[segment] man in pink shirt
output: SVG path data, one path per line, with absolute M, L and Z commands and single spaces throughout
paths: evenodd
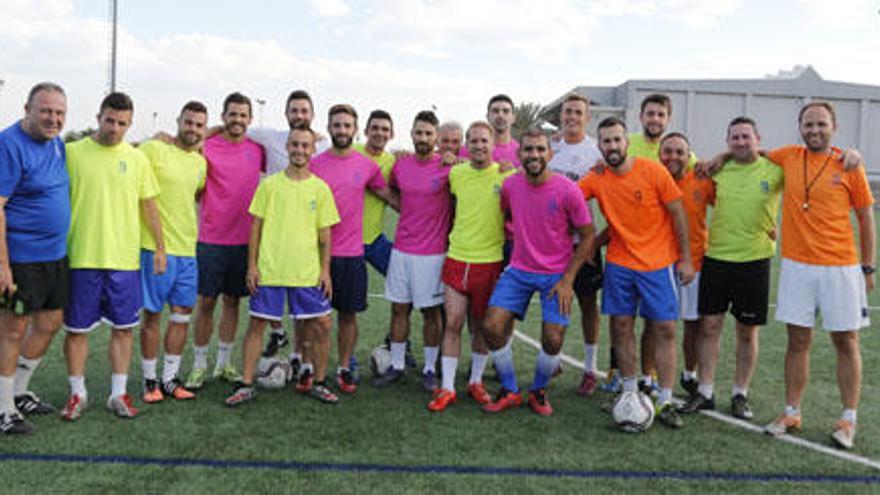
M 514 104 L 511 98 L 505 94 L 498 94 L 491 98 L 487 106 L 487 120 L 491 125 L 494 131 L 493 137 L 495 145 L 492 155 L 492 160 L 500 164 L 521 169 L 521 164 L 518 155 L 520 144 L 511 134 L 511 127 L 515 121 Z M 460 156 L 464 158 L 469 157 L 467 147 L 461 147 Z
M 501 208 L 512 220 L 514 239 L 511 262 L 500 278 L 491 297 L 484 325 L 486 343 L 491 351 L 502 386 L 496 400 L 484 406 L 484 411 L 494 413 L 521 405 L 522 397 L 517 386 L 511 348 L 505 345 L 510 336 L 512 318 L 524 319 L 533 292 L 539 292 L 542 310 L 542 349 L 538 356 L 528 402 L 533 411 L 545 417 L 553 413 L 544 390 L 557 366 L 574 294 L 573 286 L 575 278 L 591 251 L 593 243 L 593 229 L 591 217 L 576 185 L 564 176 L 552 172 L 547 166 L 552 154 L 547 136 L 539 129 L 530 129 L 523 136 L 519 156 L 525 173 L 516 174 L 505 180 L 501 193 Z M 572 232 L 577 232 L 582 238 L 576 249 L 572 251 Z
M 385 296 L 392 304 L 391 339 L 391 368 L 374 382 L 375 387 L 383 387 L 402 380 L 405 375 L 405 359 L 406 341 L 409 334 L 409 317 L 413 307 L 421 310 L 423 316 L 424 350 L 423 386 L 430 392 L 436 388 L 436 366 L 442 329 L 442 307 L 444 300 L 444 287 L 441 281 L 441 274 L 446 252 L 451 215 L 451 198 L 449 190 L 449 175 L 451 168 L 444 165 L 436 150 L 438 119 L 432 111 L 422 111 L 416 115 L 411 132 L 415 153 L 399 158 L 390 173 L 390 186 L 400 199 L 400 212 L 386 283 Z
M 247 211 L 266 165 L 264 149 L 245 135 L 252 118 L 252 107 L 250 99 L 240 93 L 231 93 L 224 101 L 222 119 L 224 124 L 223 131 L 204 141 L 204 152 L 207 163 L 206 186 L 201 196 L 197 250 L 198 280 L 197 320 L 195 327 L 194 365 L 185 386 L 188 390 L 202 388 L 206 377 L 208 347 L 213 331 L 213 317 L 218 295 L 224 294 L 219 329 L 219 345 L 213 377 L 233 382 L 241 378 L 229 359 L 234 343 L 239 320 L 239 299 L 248 295 L 245 279 L 247 268 L 247 248 L 252 219 Z
M 357 341 L 357 313 L 366 310 L 367 275 L 364 257 L 363 232 L 363 210 L 365 193 L 369 190 L 396 208 L 396 201 L 392 196 L 379 168 L 373 161 L 352 148 L 353 139 L 357 131 L 357 114 L 354 108 L 346 104 L 338 104 L 331 107 L 328 113 L 328 129 L 332 142 L 332 148 L 312 159 L 311 171 L 330 186 L 341 220 L 331 228 L 331 250 L 332 306 L 338 312 L 338 356 L 337 385 L 343 393 L 352 394 L 357 390 L 356 379 L 348 366 Z

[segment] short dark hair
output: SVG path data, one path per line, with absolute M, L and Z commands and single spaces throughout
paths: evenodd
M 439 120 L 434 112 L 429 110 L 424 110 L 417 113 L 413 121 L 414 126 L 417 122 L 425 122 L 430 124 L 436 128 L 439 124 Z
M 60 93 L 61 95 L 66 97 L 65 92 L 61 86 L 55 83 L 51 82 L 42 82 L 33 86 L 28 93 L 27 104 L 30 105 L 37 94 L 43 91 Z
M 650 94 L 643 99 L 641 103 L 640 114 L 644 112 L 647 105 L 652 103 L 660 105 L 666 108 L 667 114 L 671 116 L 672 112 L 672 103 L 670 97 L 666 95 L 662 94 L 654 93 L 655 94 Z
M 570 102 L 580 102 L 584 103 L 589 110 L 590 102 L 589 98 L 581 94 L 577 93 L 570 93 L 563 99 L 563 104 Z
M 371 122 L 375 119 L 388 120 L 391 124 L 393 130 L 393 121 L 391 116 L 386 110 L 376 109 L 371 112 L 368 117 L 366 124 L 366 128 L 370 128 Z
M 206 114 L 208 113 L 207 107 L 203 103 L 199 101 L 191 100 L 186 103 L 182 108 L 180 113 L 181 115 L 185 112 L 201 113 Z
M 133 103 L 131 98 L 127 94 L 120 92 L 112 92 L 105 97 L 100 104 L 99 111 L 102 112 L 106 109 L 109 109 L 117 111 L 133 111 Z
M 811 108 L 818 107 L 826 109 L 829 113 L 832 120 L 832 124 L 836 126 L 836 112 L 833 106 L 830 102 L 823 100 L 814 100 L 805 104 L 800 110 L 798 116 L 798 123 L 800 124 L 806 111 Z
M 678 138 L 683 140 L 690 148 L 691 144 L 687 136 L 680 132 L 670 132 L 663 136 L 660 141 L 660 145 L 662 146 L 664 142 L 670 139 L 674 138 Z
M 311 109 L 314 111 L 314 108 L 312 100 L 309 94 L 304 90 L 298 89 L 291 92 L 288 97 L 286 102 L 285 109 L 289 107 L 291 101 L 296 100 L 304 100 L 308 102 Z
M 547 135 L 543 130 L 537 127 L 530 127 L 520 135 L 520 140 L 527 138 L 534 138 L 532 139 L 542 138 L 549 142 Z
M 738 116 L 730 121 L 727 128 L 728 134 L 729 134 L 731 128 L 737 125 L 746 124 L 751 126 L 755 134 L 758 135 L 758 129 L 755 120 L 749 117 L 745 116 Z
M 622 127 L 625 132 L 627 129 L 626 125 L 623 120 L 617 117 L 613 116 L 609 116 L 604 119 L 598 124 L 597 129 L 597 133 L 603 129 L 618 126 Z
M 357 112 L 351 105 L 347 104 L 336 104 L 331 106 L 328 112 L 328 123 L 332 118 L 333 116 L 340 113 L 349 115 L 353 117 L 356 123 L 357 122 L 358 116 Z
M 308 124 L 304 123 L 298 123 L 291 127 L 288 136 L 289 137 L 294 131 L 307 132 L 311 135 L 313 143 L 315 143 L 317 137 L 315 133 Z
M 240 104 L 247 105 L 248 109 L 248 114 L 252 116 L 252 104 L 250 99 L 246 96 L 239 92 L 235 92 L 228 95 L 225 99 L 223 105 L 223 113 L 225 114 L 230 104 Z
M 498 94 L 489 99 L 487 106 L 487 111 L 494 103 L 501 102 L 508 103 L 512 108 L 515 106 L 513 101 L 508 95 L 504 94 Z

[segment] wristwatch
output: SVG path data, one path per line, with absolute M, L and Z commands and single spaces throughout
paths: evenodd
M 869 275 L 874 274 L 876 270 L 874 266 L 868 265 L 863 265 L 862 264 L 861 269 L 864 275 Z

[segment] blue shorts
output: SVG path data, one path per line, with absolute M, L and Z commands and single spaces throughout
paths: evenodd
M 343 257 L 331 257 L 331 275 L 333 292 L 331 304 L 334 309 L 343 312 L 361 312 L 367 309 L 367 276 L 365 260 L 363 256 Z
M 250 299 L 250 316 L 273 321 L 281 321 L 284 313 L 285 297 L 288 304 L 291 319 L 301 320 L 319 317 L 329 314 L 331 310 L 330 304 L 319 287 L 293 287 L 259 286 Z
M 562 277 L 564 274 L 540 274 L 523 271 L 509 266 L 504 271 L 497 283 L 488 305 L 498 307 L 514 313 L 520 321 L 525 317 L 533 293 L 537 291 L 540 295 L 543 322 L 568 326 L 569 318 L 560 313 L 558 297 L 549 295 L 550 291 Z
M 167 255 L 167 267 L 166 272 L 160 275 L 153 275 L 153 264 L 154 252 L 143 249 L 141 253 L 141 282 L 144 298 L 143 305 L 146 310 L 153 313 L 160 313 L 166 303 L 170 306 L 178 306 L 188 308 L 194 307 L 197 299 L 197 281 L 198 275 L 196 258 Z
M 140 270 L 127 271 L 94 269 L 73 269 L 69 271 L 70 293 L 70 303 L 64 314 L 64 322 L 68 331 L 76 333 L 87 333 L 104 321 L 116 328 L 131 328 L 138 324 L 143 299 L 141 289 Z
M 198 294 L 210 298 L 216 298 L 220 293 L 235 297 L 246 297 L 249 293 L 246 286 L 247 260 L 247 245 L 219 245 L 199 242 L 197 246 L 198 284 Z
M 657 321 L 673 321 L 678 319 L 679 313 L 678 293 L 674 265 L 654 271 L 645 272 L 633 270 L 613 263 L 606 263 L 602 295 L 602 313 L 614 316 L 635 316 L 638 309 L 638 315 L 644 318 Z
M 393 246 L 393 243 L 386 238 L 384 234 L 380 234 L 372 243 L 364 245 L 364 256 L 366 261 L 377 271 L 385 277 L 390 263 L 390 258 Z

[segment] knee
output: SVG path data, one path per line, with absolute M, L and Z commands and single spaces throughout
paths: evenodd
M 328 316 L 322 316 L 316 319 L 316 326 L 320 332 L 329 334 L 332 330 L 332 319 Z
M 558 354 L 561 350 L 562 344 L 562 340 L 561 336 L 557 335 L 545 335 L 542 341 L 542 348 L 545 353 L 552 356 Z
M 847 332 L 840 332 L 832 334 L 832 340 L 836 350 L 839 355 L 852 356 L 859 352 L 859 342 L 858 333 L 853 331 Z
M 790 332 L 787 347 L 789 352 L 798 353 L 804 353 L 809 351 L 812 341 L 812 335 L 808 332 Z

